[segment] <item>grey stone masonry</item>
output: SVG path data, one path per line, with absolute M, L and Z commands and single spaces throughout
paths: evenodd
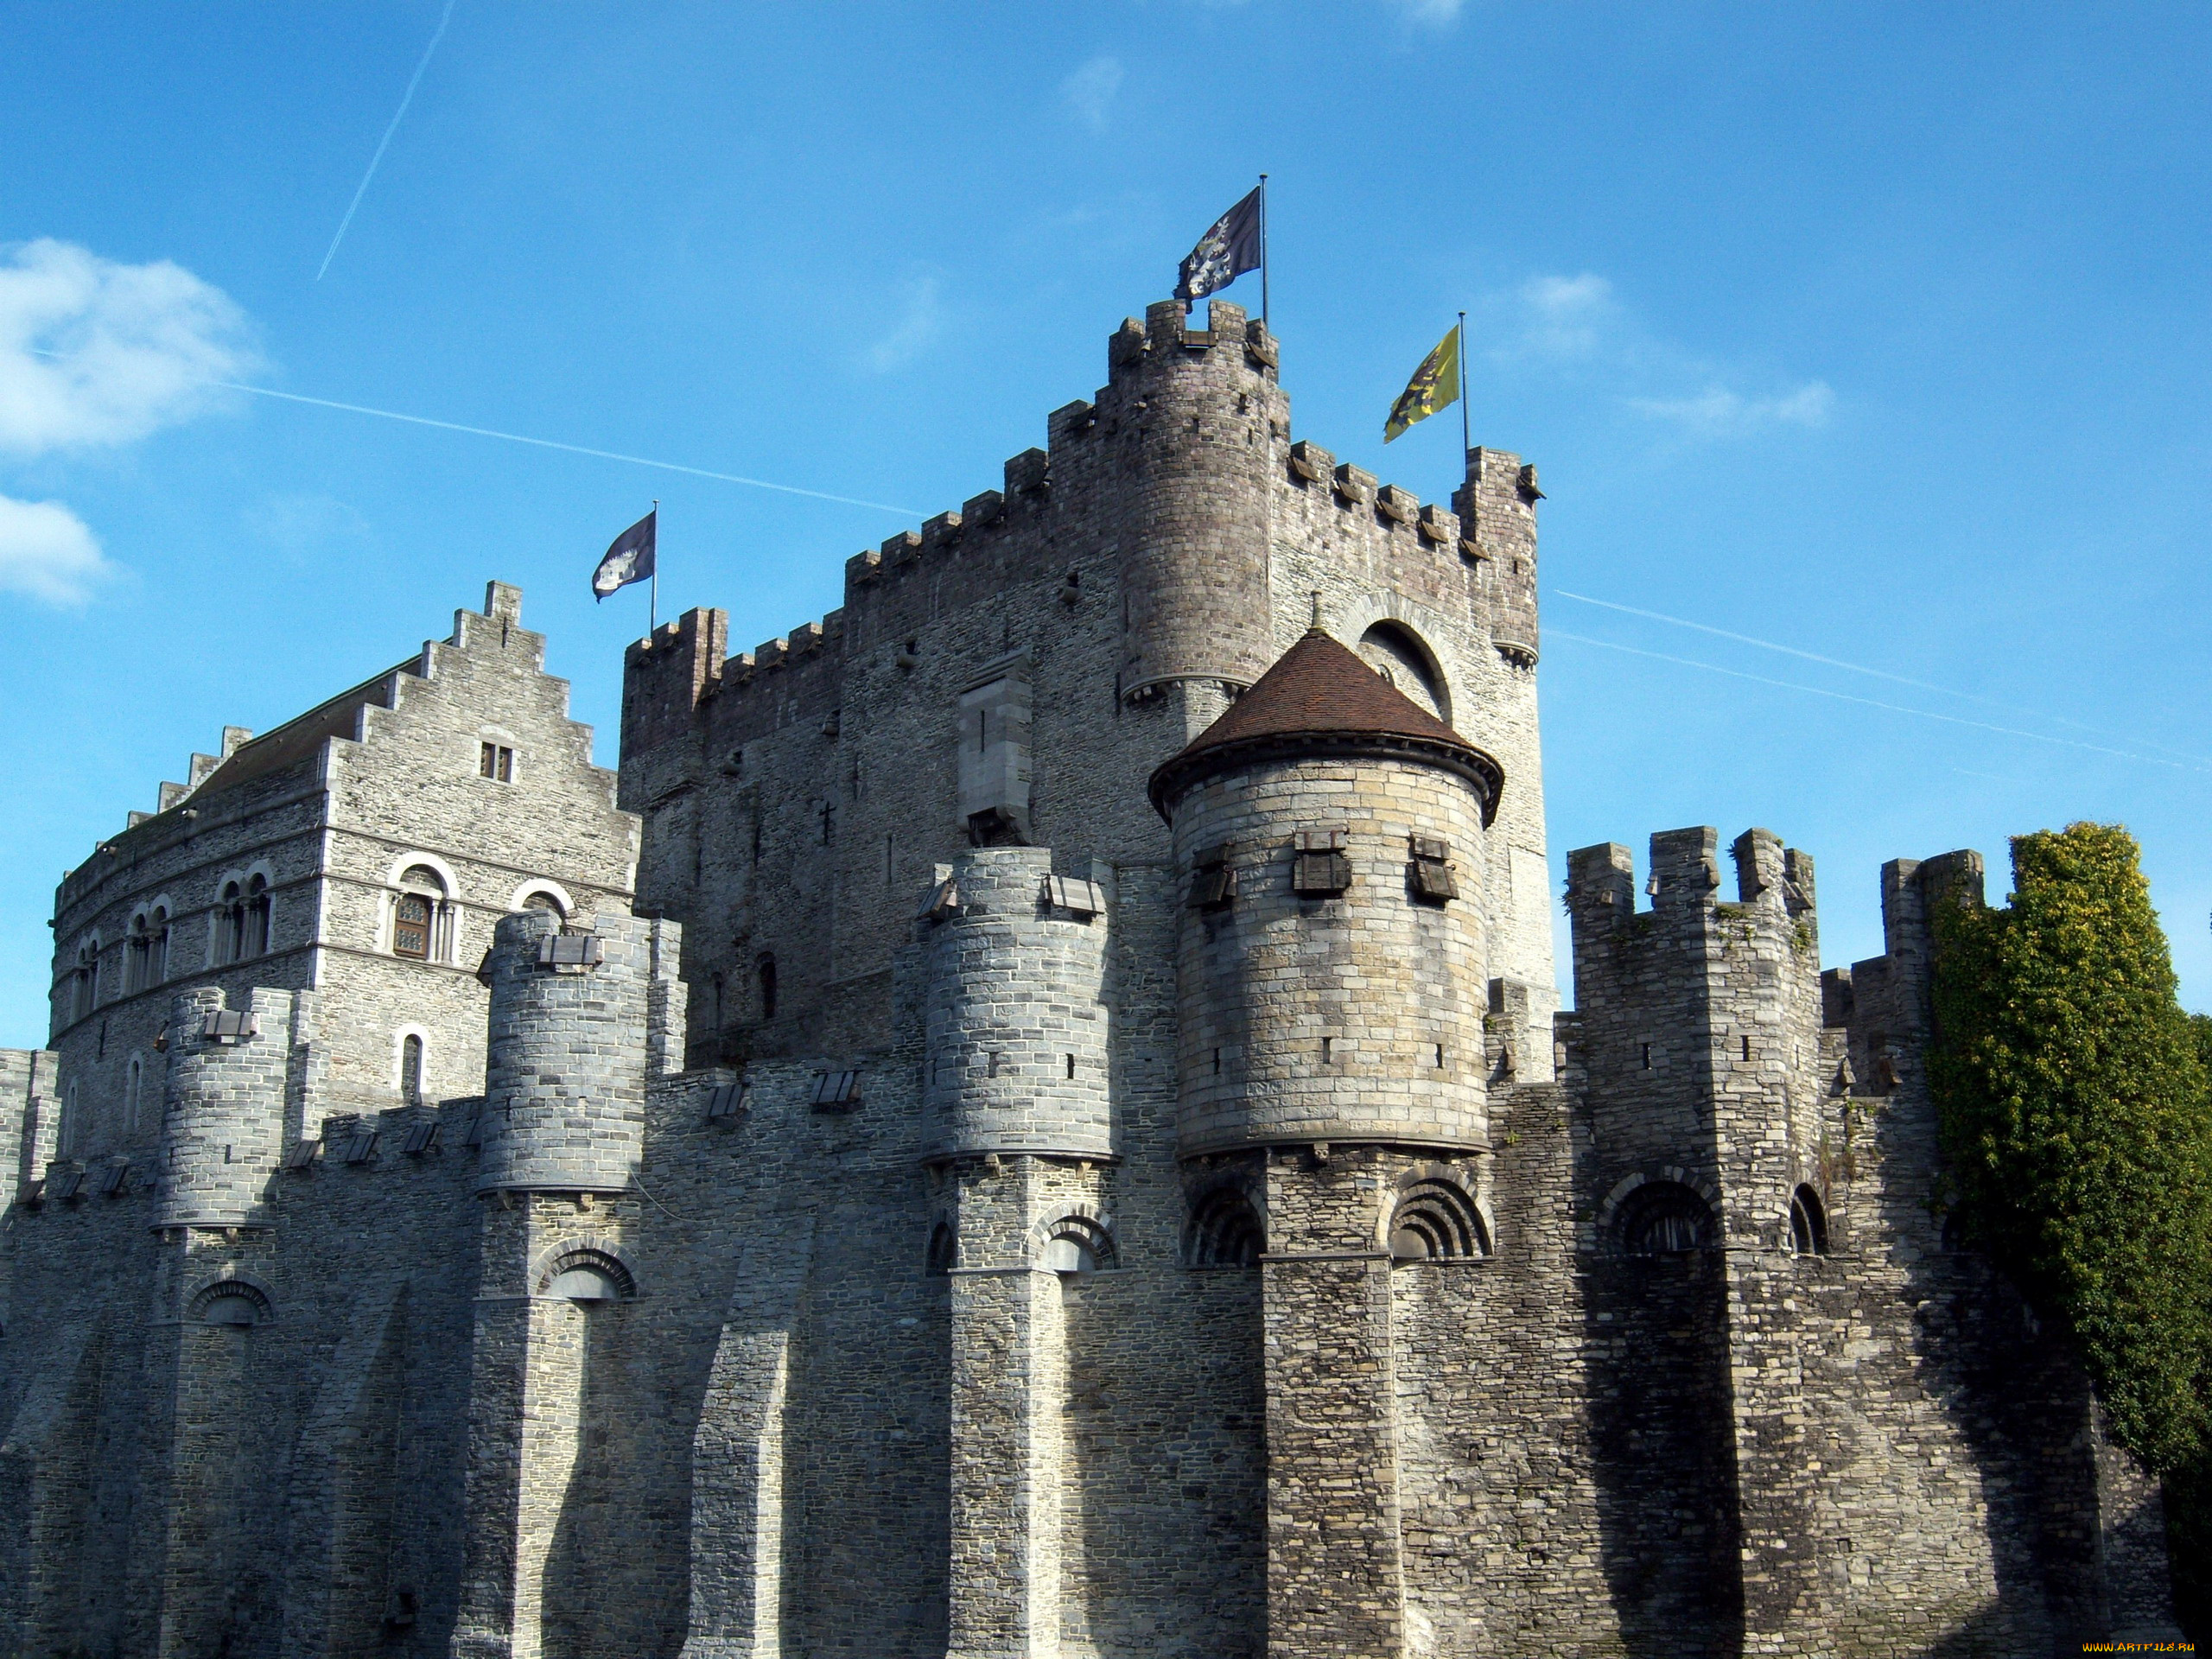
M 1052 852 L 1042 848 L 980 849 L 955 859 L 945 879 L 931 888 L 931 913 L 923 919 L 930 956 L 925 1075 L 932 1152 L 946 1155 L 1022 1151 L 1105 1157 L 1114 1151 L 1109 1090 L 1109 1010 L 1103 1002 L 1108 935 L 1106 881 L 1052 876 Z
M 1174 808 L 1177 864 L 1185 875 L 1178 955 L 1181 996 L 1179 1140 L 1185 1155 L 1260 1144 L 1361 1139 L 1457 1148 L 1485 1145 L 1486 1059 L 1478 1039 L 1489 1001 L 1480 884 L 1484 868 L 1482 798 L 1462 777 L 1416 761 L 1329 756 L 1240 768 L 1194 786 Z M 1339 843 L 1348 883 L 1338 892 L 1300 893 L 1296 881 L 1301 835 Z M 1442 843 L 1459 888 L 1455 899 L 1427 899 L 1414 887 L 1414 837 Z M 1195 888 L 1208 860 L 1233 878 L 1218 900 Z
M 1426 503 L 1292 432 L 1274 336 L 1227 302 L 1150 308 L 1107 340 L 1106 385 L 1053 412 L 1001 480 L 847 562 L 840 607 L 734 655 L 722 612 L 694 609 L 626 651 L 620 776 L 599 767 L 510 586 L 397 664 L 259 736 L 234 728 L 67 878 L 56 897 L 52 1052 L 0 1055 L 0 1659 L 2050 1659 L 2109 1637 L 2171 1634 L 2158 1486 L 2111 1443 L 2068 1335 L 1955 1233 L 1927 1064 L 1932 904 L 1980 899 L 1971 853 L 1883 869 L 1884 954 L 1821 976 L 1813 861 L 1767 832 L 1687 829 L 1569 855 L 1576 1012 L 1557 1012 L 1539 716 L 1535 472 L 1503 449 L 1473 448 L 1449 504 Z
M 161 1200 L 152 1223 L 156 1228 L 268 1224 L 267 1190 L 281 1160 L 294 1049 L 311 1037 L 312 993 L 254 989 L 242 1009 L 227 1009 L 222 989 L 207 986 L 175 997 L 168 1027 L 168 1064 L 159 1165 Z
M 672 976 L 681 931 L 671 923 L 601 912 L 593 931 L 564 931 L 556 918 L 542 911 L 508 917 L 499 922 L 486 969 L 492 985 L 490 1043 L 479 1188 L 619 1192 L 628 1187 L 641 1155 L 655 982 Z

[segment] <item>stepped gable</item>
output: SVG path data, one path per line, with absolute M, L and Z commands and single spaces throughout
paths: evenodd
M 1148 791 L 1155 808 L 1166 817 L 1175 799 L 1203 778 L 1224 768 L 1269 758 L 1331 752 L 1377 753 L 1421 759 L 1459 772 L 1482 791 L 1485 826 L 1495 816 L 1503 782 L 1503 770 L 1494 759 L 1397 690 L 1355 652 L 1318 627 L 1309 630 L 1213 723 L 1153 773 Z
M 331 738 L 355 740 L 365 706 L 392 707 L 389 688 L 395 674 L 420 672 L 420 654 L 383 671 L 278 728 L 241 746 L 190 793 L 190 798 L 201 800 L 262 776 L 315 756 Z

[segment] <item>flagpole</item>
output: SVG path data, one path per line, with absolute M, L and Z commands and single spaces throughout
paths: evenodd
M 1471 448 L 1466 387 L 1465 327 L 1465 311 L 1459 312 L 1458 333 L 1459 336 L 1457 354 L 1459 382 L 1459 401 L 1462 410 L 1463 434 L 1463 452 Z M 1465 456 L 1463 453 L 1463 467 L 1465 464 Z
M 652 504 L 652 515 L 654 518 L 654 567 L 649 580 L 649 639 L 657 633 L 658 538 L 658 500 L 655 498 Z
M 1262 317 L 1263 327 L 1269 321 L 1267 206 L 1266 187 L 1268 175 L 1263 172 L 1259 175 L 1260 200 L 1260 226 L 1262 238 Z

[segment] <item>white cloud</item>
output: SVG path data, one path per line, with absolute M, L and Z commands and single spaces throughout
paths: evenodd
M 913 363 L 943 332 L 944 318 L 939 298 L 940 283 L 937 276 L 926 275 L 914 279 L 908 286 L 906 307 L 897 324 L 863 353 L 863 361 L 869 369 L 880 373 L 893 372 Z
M 52 450 L 129 442 L 203 411 L 219 393 L 206 383 L 238 378 L 255 365 L 243 312 L 221 291 L 169 260 L 132 265 L 105 260 L 78 245 L 45 238 L 0 250 L 0 448 L 33 455 Z
M 1502 368 L 1557 375 L 1612 397 L 1635 414 L 1673 425 L 1684 435 L 1701 438 L 1736 437 L 1777 426 L 1818 428 L 1828 423 L 1837 396 L 1827 382 L 1815 378 L 1774 395 L 1753 395 L 1738 388 L 1746 375 L 1686 349 L 1648 327 L 1621 302 L 1607 278 L 1586 270 L 1575 275 L 1541 274 L 1483 298 L 1477 340 L 1487 341 L 1487 356 Z
M 1643 415 L 1677 424 L 1687 430 L 1703 435 L 1735 435 L 1778 423 L 1815 428 L 1825 425 L 1835 402 L 1833 389 L 1817 379 L 1789 392 L 1767 398 L 1750 398 L 1722 386 L 1711 386 L 1697 395 L 1678 398 L 1630 398 L 1630 406 Z
M 1110 107 L 1124 80 L 1124 68 L 1116 57 L 1101 56 L 1090 60 L 1073 72 L 1060 84 L 1060 96 L 1077 117 L 1095 131 L 1105 130 Z
M 1573 276 L 1538 276 L 1523 283 L 1516 294 L 1521 315 L 1519 333 L 1522 347 L 1549 355 L 1580 357 L 1592 355 L 1599 347 L 1601 334 L 1617 321 L 1619 311 L 1610 282 L 1596 274 L 1586 272 Z
M 116 567 L 105 559 L 94 533 L 72 512 L 58 501 L 27 502 L 0 495 L 0 590 L 21 593 L 55 605 L 79 605 L 89 599 L 92 587 L 115 574 Z
M 1435 28 L 1446 27 L 1456 20 L 1461 10 L 1462 0 L 1389 0 L 1408 22 Z

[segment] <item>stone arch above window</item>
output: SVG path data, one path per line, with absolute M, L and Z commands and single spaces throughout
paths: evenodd
M 1092 1205 L 1069 1205 L 1064 1211 L 1031 1228 L 1031 1261 L 1037 1266 L 1065 1275 L 1111 1268 L 1119 1263 L 1110 1222 Z
M 1829 1231 L 1827 1208 L 1816 1190 L 1809 1185 L 1800 1185 L 1792 1193 L 1789 1215 L 1791 1249 L 1799 1255 L 1824 1255 L 1829 1253 Z
M 509 911 L 517 912 L 532 909 L 547 909 L 565 922 L 575 915 L 577 907 L 574 899 L 561 883 L 545 878 L 533 878 L 518 885 L 511 894 L 507 907 Z
M 1449 725 L 1451 719 L 1451 696 L 1446 677 L 1433 652 L 1413 627 L 1395 619 L 1385 619 L 1370 625 L 1361 636 L 1357 652 L 1367 664 L 1410 700 Z
M 274 1302 L 264 1287 L 251 1279 L 232 1276 L 219 1279 L 200 1287 L 187 1302 L 187 1321 L 235 1328 L 247 1328 L 270 1321 L 274 1317 Z
M 1395 1199 L 1389 1218 L 1386 1243 L 1393 1259 L 1402 1262 L 1484 1259 L 1492 1254 L 1494 1235 L 1480 1200 L 1450 1166 L 1431 1165 L 1411 1170 L 1400 1179 Z
M 588 1303 L 626 1301 L 637 1296 L 637 1283 L 630 1268 L 613 1249 L 601 1243 L 576 1243 L 557 1247 L 543 1258 L 533 1281 L 533 1294 Z
M 1195 1268 L 1249 1268 L 1256 1266 L 1266 1249 L 1265 1227 L 1259 1206 L 1243 1184 L 1230 1181 L 1201 1192 L 1192 1202 L 1185 1230 L 1183 1249 L 1185 1265 Z

